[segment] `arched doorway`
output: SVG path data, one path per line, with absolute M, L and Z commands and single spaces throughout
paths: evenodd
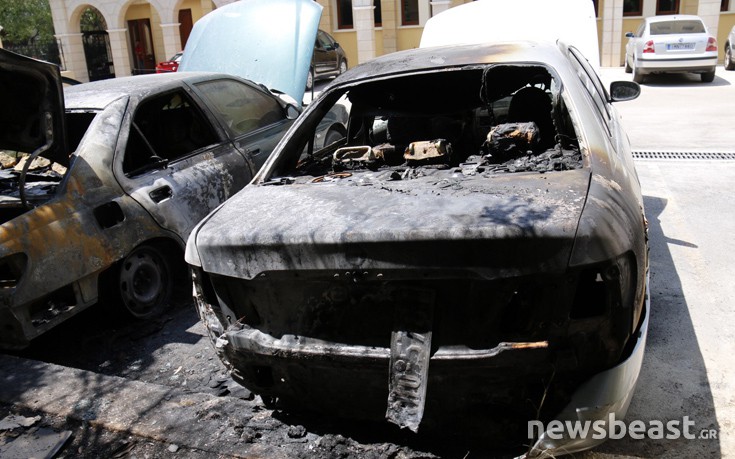
M 127 21 L 130 40 L 133 53 L 133 74 L 142 74 L 155 72 L 155 56 L 151 26 L 151 22 L 149 18 L 143 18 L 139 19 L 132 19 Z
M 82 12 L 80 19 L 80 29 L 82 32 L 82 37 L 85 56 L 88 72 L 89 81 L 93 81 L 111 78 L 115 77 L 111 53 L 109 37 L 106 31 L 107 25 L 105 19 L 95 7 L 89 7 Z

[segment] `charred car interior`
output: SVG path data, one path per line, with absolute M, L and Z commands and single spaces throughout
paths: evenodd
M 329 88 L 296 126 L 254 182 L 195 229 L 187 247 L 187 261 L 194 266 L 196 301 L 218 351 L 241 384 L 284 405 L 323 410 L 350 418 L 385 419 L 414 431 L 452 425 L 479 429 L 496 440 L 518 445 L 529 419 L 551 420 L 573 404 L 584 382 L 628 359 L 644 333 L 647 259 L 641 203 L 634 186 L 619 197 L 620 186 L 599 161 L 619 153 L 603 151 L 610 132 L 589 125 L 591 117 L 608 116 L 609 95 L 601 105 L 575 95 L 586 90 L 574 78 L 593 78 L 576 59 L 576 72 L 562 78 L 556 66 L 526 60 L 390 72 L 409 62 L 467 57 L 482 47 L 433 54 L 416 50 L 416 56 L 387 57 L 350 79 L 351 71 Z M 313 130 L 334 103 L 350 107 L 346 137 L 321 149 L 313 148 Z M 633 220 L 634 235 L 613 220 Z
M 582 158 L 575 133 L 562 101 L 558 96 L 559 87 L 548 69 L 542 66 L 516 65 L 465 69 L 441 73 L 431 73 L 369 83 L 349 92 L 348 99 L 351 105 L 350 128 L 345 146 L 336 151 L 327 149 L 304 156 L 296 167 L 295 176 L 323 180 L 350 178 L 349 170 L 370 170 L 387 176 L 375 178 L 389 181 L 414 178 L 439 170 L 459 168 L 469 175 L 480 173 L 568 170 L 582 168 Z M 453 91 L 433 91 L 443 87 L 452 87 Z

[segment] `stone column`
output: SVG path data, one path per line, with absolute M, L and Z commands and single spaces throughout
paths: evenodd
M 162 30 L 162 34 L 164 49 L 165 60 L 182 50 L 179 23 L 161 23 L 160 26 Z
M 353 26 L 356 32 L 358 56 L 358 64 L 375 58 L 375 53 L 374 22 L 374 9 L 373 0 L 353 0 L 352 4 L 353 14 Z
M 602 12 L 602 18 L 603 24 L 602 31 L 600 55 L 600 64 L 604 67 L 615 67 L 620 66 L 624 58 L 621 52 L 622 44 L 623 6 L 623 0 L 605 0 Z
M 430 2 L 431 8 L 431 15 L 432 17 L 450 8 L 452 4 L 451 0 L 436 0 Z
M 89 82 L 89 77 L 83 45 L 83 33 L 65 33 L 54 36 L 61 41 L 62 64 L 63 68 L 70 73 L 73 78 L 83 82 Z
M 697 14 L 704 22 L 709 32 L 713 37 L 717 37 L 720 13 L 720 8 L 721 4 L 720 0 L 699 0 Z M 723 47 L 724 43 L 718 43 L 718 47 Z
M 374 0 L 381 2 L 382 24 L 382 31 L 383 51 L 385 55 L 397 51 L 397 27 L 396 18 L 397 2 L 394 0 Z
M 111 29 L 107 30 L 109 36 L 115 75 L 116 77 L 129 76 L 131 75 L 131 58 L 128 45 L 127 34 L 127 29 L 124 28 L 120 29 Z

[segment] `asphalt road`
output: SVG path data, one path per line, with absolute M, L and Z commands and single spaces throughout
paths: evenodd
M 647 352 L 627 420 L 656 421 L 683 420 L 685 416 L 695 423 L 694 433 L 715 431 L 717 439 L 623 439 L 611 441 L 579 457 L 735 457 L 735 380 L 733 372 L 735 310 L 729 305 L 735 291 L 730 254 L 734 253 L 735 211 L 730 187 L 735 181 L 735 161 L 637 159 L 650 229 L 652 310 Z M 222 435 L 235 432 L 243 448 L 257 444 L 278 447 L 280 442 L 293 442 L 285 454 L 360 457 L 423 456 L 422 445 L 405 447 L 404 438 L 378 432 L 367 433 L 365 428 L 304 419 L 291 419 L 264 408 L 260 400 L 228 381 L 192 308 L 186 305 L 146 324 L 112 323 L 102 308 L 90 310 L 39 339 L 23 356 L 57 364 L 39 386 L 50 384 L 64 373 L 63 368 L 78 368 L 102 381 L 130 381 L 151 388 L 166 388 L 166 397 L 198 397 L 213 405 L 213 397 L 220 397 L 224 405 L 250 410 L 244 426 L 227 427 L 228 412 L 208 411 L 222 417 Z M 735 153 L 735 130 L 732 126 L 732 102 L 735 98 L 735 73 L 719 69 L 714 83 L 702 84 L 696 76 L 654 76 L 643 86 L 641 98 L 617 106 L 636 151 L 705 152 L 710 151 Z M 64 416 L 47 421 L 50 426 L 71 428 L 74 435 L 64 454 L 68 457 L 98 457 L 126 453 L 144 457 L 207 457 L 206 450 L 173 446 L 171 436 L 151 437 L 144 441 L 124 435 L 95 433 L 83 417 L 71 426 Z M 427 451 L 452 456 L 482 457 L 480 448 L 456 444 L 451 450 L 429 447 Z M 621 69 L 602 69 L 603 80 L 631 79 Z M 203 430 L 205 421 L 218 422 L 218 418 L 196 410 L 194 419 Z M 18 409 L 0 406 L 0 418 Z M 184 408 L 191 402 L 192 398 L 182 401 Z

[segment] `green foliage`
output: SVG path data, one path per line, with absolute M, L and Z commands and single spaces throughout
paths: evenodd
M 0 0 L 0 24 L 6 34 L 2 39 L 4 44 L 14 44 L 47 43 L 53 41 L 54 30 L 50 7 L 48 0 Z
M 83 11 L 80 20 L 80 28 L 83 32 L 90 31 L 95 31 L 106 30 L 107 26 L 102 16 L 95 8 L 89 7 Z

